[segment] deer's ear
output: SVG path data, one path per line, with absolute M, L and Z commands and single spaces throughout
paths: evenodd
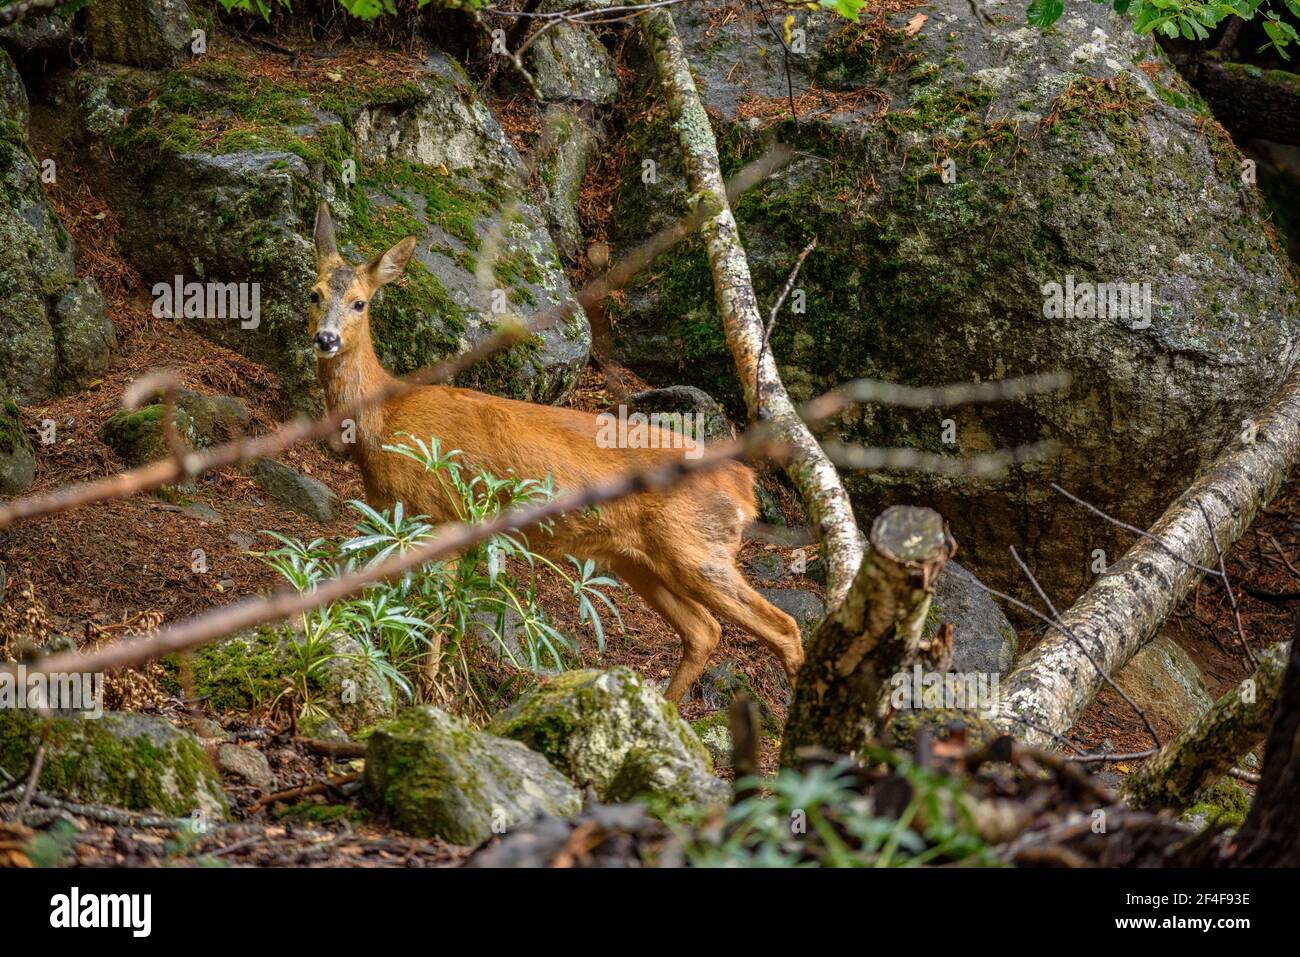
M 416 236 L 409 236 L 399 242 L 369 264 L 368 269 L 373 283 L 378 287 L 391 282 L 401 276 L 414 250 L 416 243 Z
M 322 201 L 318 207 L 314 231 L 314 238 L 318 259 L 323 261 L 337 256 L 337 251 L 334 226 L 328 205 Z

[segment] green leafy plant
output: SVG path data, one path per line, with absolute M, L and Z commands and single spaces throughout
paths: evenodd
M 303 718 L 325 714 L 313 693 L 330 663 L 343 659 L 361 664 L 379 678 L 389 696 L 411 700 L 423 693 L 445 700 L 454 696 L 447 684 L 455 675 L 465 678 L 464 687 L 473 688 L 466 642 L 470 638 L 488 641 L 518 670 L 530 673 L 568 668 L 581 661 L 579 643 L 556 628 L 538 601 L 537 585 L 541 574 L 564 583 L 576 604 L 578 622 L 590 628 L 600 654 L 606 645 L 602 609 L 622 625 L 618 610 L 603 590 L 617 585 L 616 580 L 598 573 L 594 564 L 566 556 L 567 563 L 555 562 L 531 548 L 524 532 L 498 534 L 448 560 L 428 562 L 397 579 L 370 585 L 360 596 L 302 613 L 289 646 L 290 673 L 282 697 L 292 698 Z M 435 530 L 426 516 L 409 514 L 401 502 L 384 511 L 355 500 L 349 504 L 359 515 L 354 536 L 338 542 L 320 538 L 307 543 L 267 531 L 281 546 L 258 555 L 296 590 L 309 591 L 325 580 L 383 562 L 422 544 Z M 546 501 L 555 496 L 553 481 L 468 471 L 457 462 L 458 450 L 442 451 L 438 441 L 403 435 L 407 442 L 383 448 L 418 463 L 441 489 L 457 520 L 471 524 L 485 521 L 510 508 Z M 353 638 L 360 651 L 341 651 L 339 638 Z
M 1200 41 L 1208 39 L 1212 31 L 1229 18 L 1234 16 L 1249 21 L 1259 16 L 1268 41 L 1261 49 L 1274 48 L 1283 59 L 1289 59 L 1288 46 L 1300 38 L 1294 25 L 1283 18 L 1281 10 L 1285 8 L 1294 17 L 1300 18 L 1300 0 L 1236 0 L 1232 3 L 1224 0 L 1091 0 L 1095 2 L 1110 4 L 1116 12 L 1131 15 L 1135 31 L 1142 33 L 1158 33 L 1166 37 Z M 1057 22 L 1064 12 L 1064 0 L 1031 0 L 1027 10 L 1028 22 L 1046 29 Z
M 750 778 L 738 782 L 738 788 L 766 789 L 731 806 L 721 827 L 700 830 L 689 847 L 690 860 L 697 866 L 794 867 L 913 867 L 933 863 L 960 863 L 966 865 L 993 865 L 997 862 L 980 836 L 963 799 L 961 781 L 922 767 L 895 753 L 881 750 L 871 758 L 891 766 L 894 777 L 905 782 L 911 800 L 897 817 L 877 815 L 872 794 L 862 791 L 855 762 L 845 759 L 831 765 L 816 765 L 801 771 L 784 767 L 773 779 Z

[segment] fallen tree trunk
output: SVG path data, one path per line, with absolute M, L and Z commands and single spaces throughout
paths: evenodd
M 862 560 L 862 542 L 846 491 L 836 470 L 802 419 L 785 389 L 770 350 L 763 350 L 764 326 L 755 296 L 747 259 L 740 241 L 721 173 L 715 138 L 706 112 L 700 100 L 670 11 L 661 7 L 642 14 L 643 31 L 654 61 L 683 154 L 691 202 L 709 209 L 701 224 L 726 339 L 734 360 L 750 417 L 770 423 L 791 449 L 784 469 L 801 497 L 820 543 L 827 568 L 826 601 L 833 608 L 842 602 Z
M 1272 723 L 1289 651 L 1289 643 L 1283 643 L 1270 648 L 1261 655 L 1259 667 L 1251 677 L 1219 698 L 1214 705 L 1181 732 L 1124 781 L 1124 791 L 1137 806 L 1185 808 L 1195 803 L 1199 795 L 1230 771 L 1239 758 L 1263 740 Z
M 782 739 L 782 764 L 794 765 L 800 748 L 814 746 L 837 753 L 854 754 L 871 741 L 888 715 L 890 680 L 921 659 L 923 629 L 937 577 L 955 548 L 939 513 L 923 508 L 898 506 L 885 510 L 872 525 L 869 547 L 844 602 L 824 620 L 808 643 L 807 654 L 793 698 Z
M 1143 538 L 1115 563 L 1061 616 L 1060 629 L 1047 634 L 1003 684 L 1004 692 L 989 717 L 997 728 L 1041 747 L 1067 732 L 1095 696 L 1103 680 L 1088 655 L 1112 676 L 1140 649 L 1186 596 L 1203 573 L 1188 562 L 1203 566 L 1217 562 L 1215 540 L 1225 551 L 1246 530 L 1260 509 L 1275 495 L 1300 451 L 1300 366 L 1296 364 L 1272 401 L 1150 528 L 1151 538 Z M 1079 639 L 1082 650 L 1065 632 Z

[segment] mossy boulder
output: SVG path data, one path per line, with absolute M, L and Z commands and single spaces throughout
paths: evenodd
M 59 223 L 42 190 L 38 165 L 31 153 L 21 124 L 13 118 L 0 119 L 0 293 L 6 304 L 0 315 L 0 384 L 20 403 L 34 402 L 84 385 L 107 367 L 114 343 L 113 327 L 106 317 L 98 286 L 93 278 L 75 276 L 75 243 Z
M 581 811 L 581 798 L 577 790 L 541 756 L 519 743 L 476 730 L 460 719 L 428 705 L 409 709 L 400 718 L 376 729 L 368 739 L 365 773 L 366 792 L 377 806 L 384 808 L 398 827 L 419 837 L 438 837 L 455 844 L 473 846 L 541 816 L 570 817 Z
M 194 735 L 178 729 L 162 717 L 121 712 L 105 712 L 99 719 L 88 716 L 44 716 L 28 710 L 0 709 L 0 766 L 15 778 L 27 770 L 48 721 L 50 731 L 38 786 L 44 792 L 78 802 L 102 804 L 181 817 L 198 813 L 210 820 L 226 818 L 229 806 L 216 772 Z
M 727 801 L 730 789 L 713 775 L 708 751 L 671 703 L 630 668 L 616 667 L 605 671 L 591 670 L 571 671 L 556 677 L 523 696 L 487 726 L 490 732 L 519 741 L 543 755 L 578 786 L 594 788 L 602 800 L 627 800 L 639 796 L 670 805 Z
M 626 405 L 629 413 L 638 412 L 648 415 L 659 414 L 668 417 L 669 427 L 681 432 L 680 424 L 689 423 L 694 438 L 710 442 L 720 442 L 734 438 L 734 431 L 717 401 L 703 390 L 690 386 L 677 385 L 637 392 L 627 396 L 621 404 Z M 701 431 L 698 435 L 693 431 L 697 420 L 701 425 Z M 673 420 L 672 416 L 691 416 L 684 420 Z
M 141 67 L 168 67 L 188 55 L 193 21 L 190 11 L 184 0 L 95 0 L 86 11 L 86 36 L 95 57 L 100 60 Z
M 65 12 L 57 8 L 53 10 L 41 11 L 40 15 L 29 15 L 0 29 L 0 42 L 13 51 L 16 56 L 22 59 L 32 54 L 42 55 L 68 46 L 72 32 L 72 22 L 75 12 Z
M 249 422 L 247 408 L 241 400 L 227 396 L 209 396 L 186 389 L 178 389 L 174 395 L 173 422 L 181 440 L 191 448 L 202 448 L 230 440 L 243 433 Z M 136 465 L 163 458 L 170 454 L 163 432 L 164 407 L 160 400 L 134 410 L 119 410 L 101 428 L 101 438 L 129 464 Z
M 405 278 L 377 296 L 371 314 L 377 354 L 392 373 L 403 374 L 480 340 L 509 312 L 526 319 L 552 305 L 569 305 L 568 320 L 466 373 L 460 383 L 542 402 L 559 398 L 572 387 L 586 358 L 591 336 L 527 186 L 521 160 L 458 66 L 445 56 L 434 57 L 417 80 L 314 88 L 258 81 L 216 52 L 194 63 L 162 72 L 93 62 L 54 80 L 55 100 L 76 120 L 68 135 L 83 141 L 87 155 L 99 159 L 118 188 L 113 200 L 121 218 L 120 247 L 150 284 L 172 285 L 178 275 L 188 282 L 244 283 L 259 293 L 256 316 L 184 315 L 183 320 L 204 335 L 276 371 L 290 406 L 315 411 L 321 402 L 306 324 L 308 294 L 316 276 L 310 235 L 317 205 L 323 197 L 332 204 L 345 256 L 369 259 L 412 233 L 422 240 Z M 480 253 L 491 258 L 482 264 L 502 289 L 500 298 L 488 295 L 477 278 Z
M 411 103 L 370 105 L 359 109 L 354 122 L 362 168 L 357 186 L 336 206 L 343 252 L 356 258 L 372 258 L 410 234 L 419 239 L 403 282 L 385 290 L 372 311 L 372 328 L 381 360 L 392 372 L 406 372 L 484 340 L 510 315 L 526 321 L 549 309 L 561 309 L 563 320 L 461 375 L 459 384 L 528 401 L 558 401 L 573 388 L 590 352 L 591 334 L 585 314 L 576 301 L 542 213 L 528 186 L 528 173 L 519 155 L 458 64 L 439 53 L 428 61 Z
M 994 26 L 973 17 L 965 0 L 937 0 L 915 36 L 902 29 L 915 10 L 886 15 L 883 23 L 846 24 L 827 12 L 790 11 L 807 37 L 808 56 L 789 57 L 795 85 L 810 104 L 798 125 L 789 122 L 784 58 L 758 55 L 770 30 L 714 30 L 707 5 L 673 10 L 701 97 L 713 120 L 725 174 L 762 154 L 773 137 L 795 147 L 793 161 L 734 204 L 761 303 L 772 302 L 800 251 L 814 236 L 820 243 L 799 274 L 803 312 L 792 301 L 774 330 L 771 349 L 796 401 L 861 375 L 916 385 L 994 379 L 1059 368 L 1073 374 L 1073 385 L 1053 394 L 993 405 L 914 411 L 868 406 L 844 414 L 835 427 L 847 441 L 965 455 L 1047 439 L 1061 442 L 1058 458 L 1017 468 L 1002 479 L 941 478 L 857 471 L 844 476 L 860 515 L 873 516 L 890 503 L 928 504 L 946 516 L 972 568 L 1000 588 L 1025 585 L 1007 550 L 1013 544 L 1060 596 L 1074 595 L 1089 582 L 1097 548 L 1115 561 L 1129 540 L 1125 533 L 1062 501 L 1051 481 L 1144 528 L 1261 403 L 1291 366 L 1300 332 L 1296 287 L 1258 191 L 1241 180 L 1241 154 L 1132 21 L 1096 4 L 1080 4 L 1047 32 L 1025 26 L 1022 8 L 994 2 Z M 696 240 L 663 254 L 615 312 L 615 346 L 620 359 L 653 382 L 690 382 L 741 410 L 703 246 Z M 624 251 L 687 208 L 678 145 L 662 110 L 632 128 L 615 220 L 617 246 Z M 1053 312 L 1050 286 L 1148 283 L 1150 317 L 1089 308 L 1080 290 L 1069 314 Z M 657 163 L 657 184 L 641 179 L 646 159 Z
M 1249 793 L 1227 776 L 1221 778 L 1202 793 L 1196 803 L 1186 809 L 1181 816 L 1182 821 L 1198 829 L 1208 828 L 1239 828 L 1244 822 L 1249 811 L 1251 799 Z
M 33 484 L 35 473 L 35 457 L 32 444 L 23 426 L 18 408 L 10 398 L 0 396 L 0 494 L 15 495 L 26 491 Z

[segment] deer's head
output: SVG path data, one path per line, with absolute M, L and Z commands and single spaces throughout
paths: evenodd
M 369 310 L 371 299 L 378 289 L 401 276 L 414 250 L 416 237 L 407 237 L 365 265 L 349 264 L 337 252 L 334 226 L 328 206 L 322 202 L 318 208 L 314 232 L 318 275 L 310 294 L 309 333 L 318 358 L 332 358 L 351 350 L 360 342 L 369 338 Z

